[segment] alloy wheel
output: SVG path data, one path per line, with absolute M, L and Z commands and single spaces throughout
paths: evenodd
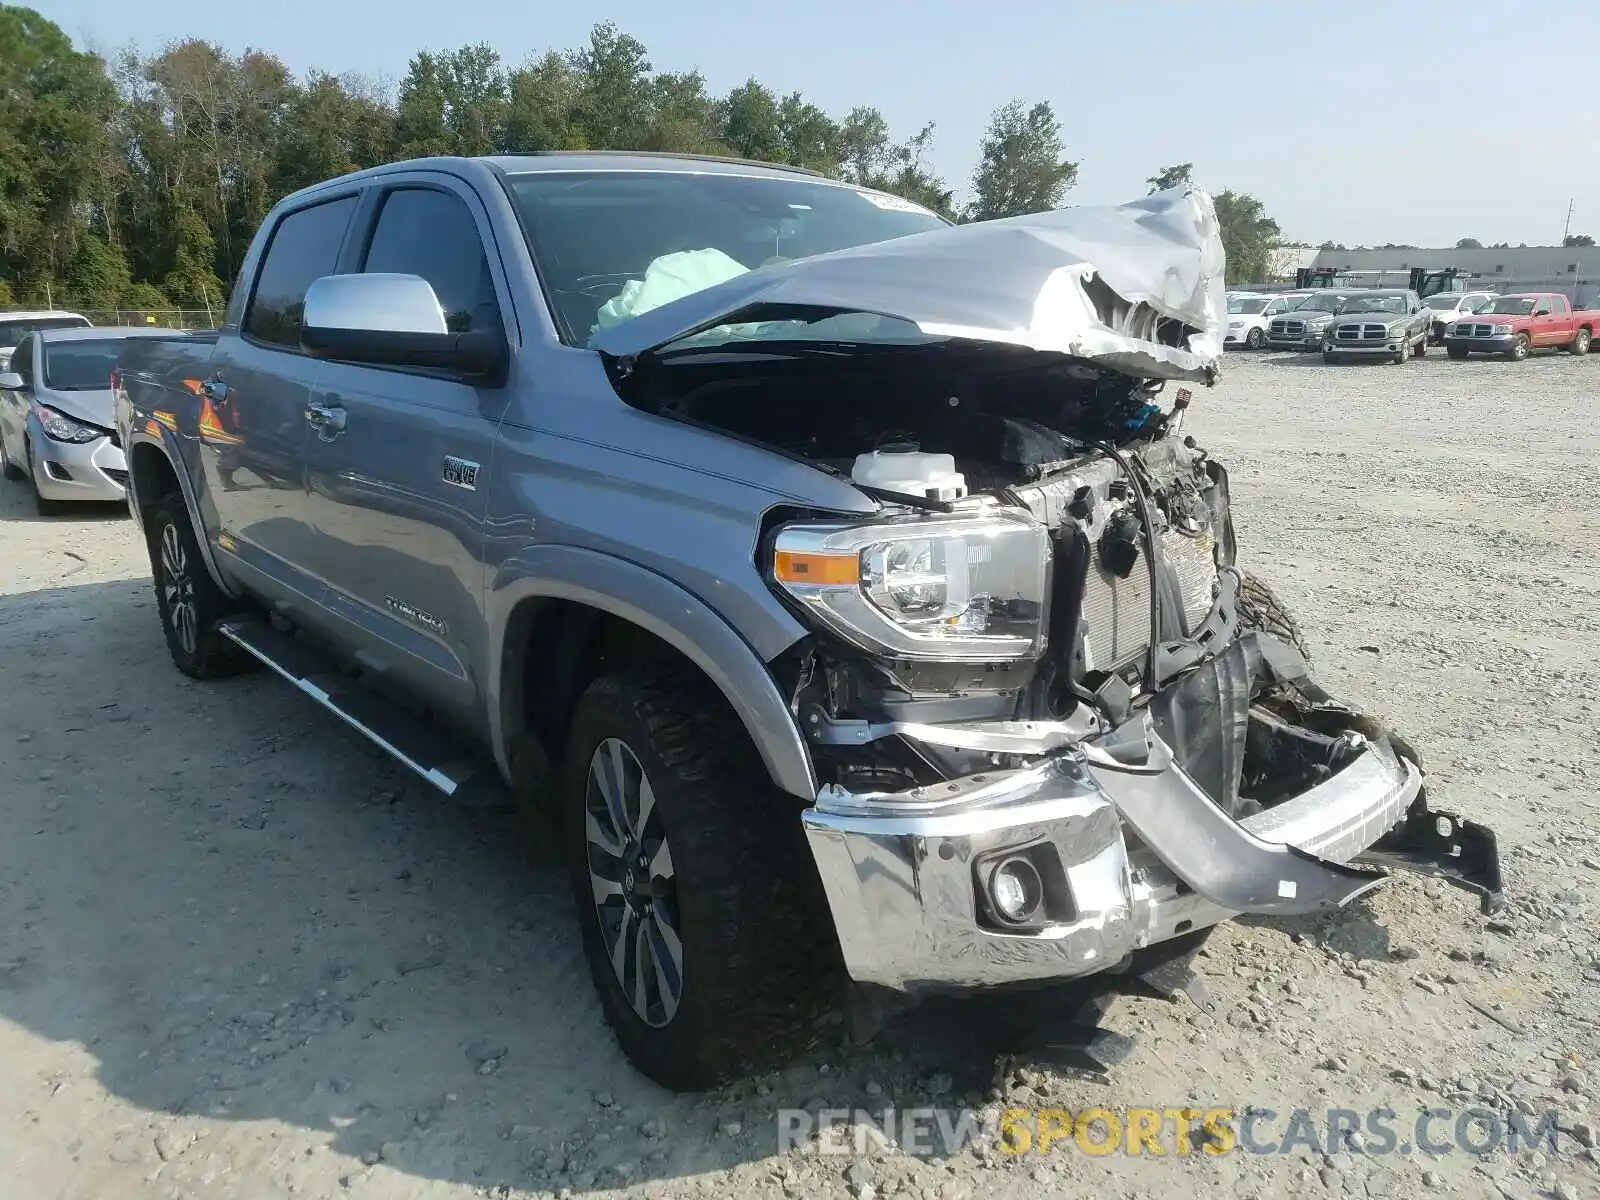
M 654 792 L 637 756 L 622 739 L 606 738 L 595 749 L 589 765 L 585 798 L 584 835 L 592 894 L 602 936 L 617 981 L 639 1019 L 655 1029 L 669 1024 L 683 996 L 684 951 L 680 935 L 676 877 L 670 849 Z
M 185 653 L 191 655 L 196 653 L 198 645 L 198 619 L 193 579 L 191 575 L 187 556 L 176 526 L 168 522 L 162 530 L 161 547 L 162 585 L 170 622 Z

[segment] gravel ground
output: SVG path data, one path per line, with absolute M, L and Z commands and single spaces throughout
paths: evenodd
M 451 807 L 267 675 L 197 686 L 170 668 L 157 626 L 143 550 L 125 517 L 90 513 L 40 521 L 20 484 L 0 488 L 0 1165 L 7 1198 L 588 1196 L 1280 1196 L 1291 1192 L 1578 1197 L 1600 1194 L 1600 950 L 1600 809 L 1593 756 L 1600 719 L 1600 439 L 1594 417 L 1600 362 L 1577 359 L 1327 367 L 1310 358 L 1231 357 L 1223 384 L 1198 396 L 1191 429 L 1230 467 L 1243 555 L 1299 611 L 1329 690 L 1387 715 L 1424 754 L 1435 804 L 1489 822 L 1500 834 L 1510 905 L 1488 920 L 1468 894 L 1408 876 L 1333 920 L 1231 923 L 1213 933 L 1197 960 L 1218 1004 L 1213 1012 L 1130 985 L 1099 997 L 1121 1061 L 1103 1072 L 1062 1051 L 994 1055 L 1025 1017 L 1066 1021 L 1086 999 L 1080 990 L 926 1010 L 854 1051 L 836 1021 L 818 1026 L 797 1066 L 702 1098 L 668 1096 L 629 1070 L 600 1021 L 559 874 L 523 864 L 505 817 Z M 978 1145 L 922 1157 L 866 1141 L 862 1156 L 778 1150 L 778 1109 L 968 1107 L 993 1114 L 999 1106 L 1268 1108 L 1254 1140 L 1271 1145 L 1304 1108 L 1319 1133 L 1279 1154 L 1091 1155 L 1066 1139 L 1045 1155 Z M 1326 1110 L 1388 1106 L 1404 1145 L 1420 1108 L 1450 1109 L 1431 1131 L 1446 1140 L 1460 1110 L 1560 1114 L 1554 1148 L 1386 1155 L 1381 1137 L 1340 1146 L 1326 1137 Z

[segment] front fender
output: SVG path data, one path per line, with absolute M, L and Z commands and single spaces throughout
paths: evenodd
M 817 786 L 812 760 L 788 705 L 761 659 L 739 633 L 710 607 L 667 577 L 615 556 L 571 546 L 543 545 L 528 548 L 503 562 L 486 597 L 490 653 L 489 710 L 494 751 L 502 771 L 510 778 L 507 715 L 503 708 L 505 657 L 503 653 L 512 613 L 524 599 L 553 599 L 577 602 L 618 617 L 653 634 L 683 654 L 717 685 L 741 720 L 776 786 L 811 803 L 816 798 Z

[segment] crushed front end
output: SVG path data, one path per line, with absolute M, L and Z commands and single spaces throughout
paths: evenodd
M 1428 807 L 1420 759 L 1393 731 L 1335 701 L 1314 682 L 1294 624 L 1265 587 L 1238 567 L 1227 471 L 1181 431 L 1191 392 L 1168 384 L 1215 381 L 1224 319 L 1215 215 L 1204 197 L 1168 195 L 1122 209 L 986 223 L 812 260 L 758 285 L 770 307 L 698 322 L 699 348 L 623 361 L 617 372 L 630 403 L 775 449 L 864 491 L 880 508 L 849 515 L 799 503 L 771 511 L 757 561 L 774 591 L 813 632 L 774 666 L 811 749 L 821 787 L 803 818 L 851 977 L 908 993 L 1084 975 L 1119 965 L 1137 950 L 1242 913 L 1299 914 L 1345 907 L 1398 867 L 1437 873 L 1497 903 L 1500 886 L 1493 834 Z

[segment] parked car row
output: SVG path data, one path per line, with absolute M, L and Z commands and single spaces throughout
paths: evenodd
M 1251 293 L 1229 293 L 1227 347 L 1320 352 L 1327 363 L 1357 358 L 1387 358 L 1397 363 L 1425 355 L 1429 345 L 1444 345 L 1450 358 L 1463 359 L 1474 353 L 1496 354 L 1520 361 L 1539 348 L 1559 348 L 1578 355 L 1587 354 L 1600 324 L 1600 301 L 1579 310 L 1561 293 L 1524 293 L 1504 295 L 1484 291 L 1439 293 L 1425 298 L 1410 289 L 1360 289 L 1281 293 L 1274 296 Z

